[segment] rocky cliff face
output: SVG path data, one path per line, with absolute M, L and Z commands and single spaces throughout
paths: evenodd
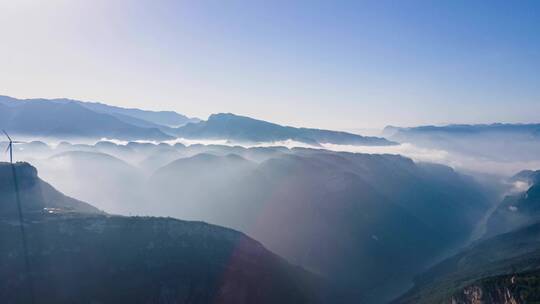
M 416 278 L 415 287 L 394 302 L 406 304 L 456 303 L 539 303 L 540 297 L 540 223 L 479 242 L 464 250 L 460 253 L 434 266 L 424 273 Z
M 487 221 L 485 238 L 499 234 L 504 233 L 539 222 L 540 222 L 540 171 L 523 171 L 512 178 L 512 181 L 524 183 L 529 187 L 526 191 L 507 196 L 490 216 Z
M 447 303 L 456 304 L 477 304 L 492 303 L 509 304 L 536 303 L 540 298 L 539 290 L 540 286 L 540 272 L 536 272 L 506 275 L 489 278 L 474 283 L 464 288 L 452 296 Z

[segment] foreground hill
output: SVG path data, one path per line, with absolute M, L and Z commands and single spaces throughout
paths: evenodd
M 199 222 L 190 222 L 161 218 L 139 218 L 98 216 L 68 217 L 51 215 L 27 224 L 26 228 L 35 296 L 42 303 L 252 303 L 316 303 L 316 280 L 307 272 L 291 266 L 265 249 L 258 243 L 237 232 Z M 6 303 L 24 303 L 28 295 L 27 287 L 24 283 L 19 228 L 7 222 L 0 222 L 0 235 L 2 242 L 0 253 L 0 294 Z
M 88 204 L 66 196 L 59 192 L 50 185 L 38 178 L 36 169 L 32 166 L 26 163 L 18 163 L 14 166 L 22 201 L 22 209 L 25 214 L 42 214 L 50 212 L 96 214 L 102 214 L 103 212 L 96 208 Z M 0 162 L 0 217 L 16 218 L 17 212 L 15 201 L 14 182 L 12 168 L 9 163 Z
M 26 272 L 21 232 L 16 216 L 7 205 L 14 205 L 13 183 L 10 179 L 11 167 L 6 164 L 0 164 L 0 195 L 2 206 L 0 210 L 0 296 L 3 303 L 28 303 L 32 294 L 40 303 L 242 303 L 318 303 L 322 292 L 321 281 L 300 268 L 294 267 L 270 252 L 257 242 L 236 231 L 199 222 L 190 222 L 164 218 L 108 216 L 87 204 L 65 197 L 49 186 L 45 191 L 36 190 L 37 185 L 44 183 L 37 177 L 35 169 L 26 163 L 17 163 L 16 168 L 23 206 L 30 272 Z M 54 209 L 43 209 L 42 206 L 54 206 Z
M 289 127 L 247 117 L 230 114 L 221 113 L 212 115 L 205 121 L 188 124 L 176 130 L 176 134 L 180 137 L 199 139 L 224 139 L 236 142 L 245 142 L 249 143 L 264 142 L 270 142 L 292 140 L 315 145 L 325 143 L 356 145 L 378 146 L 391 145 L 396 144 L 383 138 L 373 137 L 366 137 L 350 133 L 316 129 Z
M 375 155 L 331 152 L 322 150 L 294 149 L 284 154 L 278 154 L 258 164 L 236 155 L 219 156 L 204 154 L 178 160 L 157 171 L 150 181 L 153 191 L 160 201 L 160 206 L 154 206 L 154 211 L 190 219 L 200 219 L 240 230 L 256 238 L 272 250 L 291 261 L 328 278 L 341 287 L 355 291 L 364 302 L 380 303 L 398 292 L 417 271 L 438 255 L 467 238 L 477 221 L 490 204 L 479 186 L 471 179 L 458 174 L 447 167 L 428 164 L 418 164 L 407 158 L 395 155 Z

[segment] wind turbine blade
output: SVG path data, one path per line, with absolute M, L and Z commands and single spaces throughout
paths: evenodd
M 8 144 L 7 149 L 6 147 L 5 153 L 8 152 L 11 146 L 11 144 Z
M 12 144 L 22 144 L 27 142 L 19 141 L 12 141 Z
M 9 140 L 11 143 L 12 140 L 8 134 L 5 130 L 2 130 L 3 132 Z

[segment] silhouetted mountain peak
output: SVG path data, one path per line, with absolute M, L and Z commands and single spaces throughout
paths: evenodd
M 34 184 L 38 181 L 37 169 L 28 163 L 26 162 L 17 162 L 13 165 L 14 167 L 21 187 L 30 186 Z M 6 162 L 0 162 L 0 191 L 12 186 L 13 173 L 11 164 Z
M 263 124 L 268 125 L 279 126 L 278 124 L 272 123 L 258 119 L 253 118 L 245 116 L 234 114 L 229 112 L 227 113 L 219 113 L 211 114 L 208 119 L 207 122 L 229 121 L 240 121 L 254 123 Z
M 243 118 L 252 120 L 256 120 L 245 116 L 238 115 L 228 112 L 225 113 L 215 113 L 210 115 L 208 119 L 208 121 L 210 121 L 218 119 L 238 119 Z
M 341 144 L 362 145 L 391 145 L 396 144 L 383 138 L 373 137 L 366 137 L 346 132 L 316 129 L 306 128 L 299 128 L 288 126 L 283 126 L 273 123 L 244 116 L 237 115 L 230 113 L 219 113 L 210 115 L 207 121 L 203 121 L 198 123 L 192 123 L 177 129 L 177 136 L 188 138 L 211 139 L 222 139 L 240 142 L 270 142 L 290 140 L 306 143 L 316 146 L 325 143 Z
M 231 167 L 231 169 L 236 169 L 248 166 L 254 167 L 255 164 L 236 154 L 230 154 L 223 156 L 207 153 L 200 153 L 193 156 L 185 158 L 181 158 L 176 160 L 164 167 L 158 170 L 156 174 L 167 172 L 172 173 L 176 172 L 180 173 L 186 170 L 210 170 L 214 171 L 226 167 Z

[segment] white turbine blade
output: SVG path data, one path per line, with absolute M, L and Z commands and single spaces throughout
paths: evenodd
M 9 150 L 11 146 L 11 144 L 8 144 L 8 145 L 5 151 L 7 153 Z
M 22 144 L 27 142 L 19 141 L 12 141 L 12 144 Z
M 11 143 L 12 140 L 8 134 L 5 130 L 2 130 L 3 132 L 9 140 Z

